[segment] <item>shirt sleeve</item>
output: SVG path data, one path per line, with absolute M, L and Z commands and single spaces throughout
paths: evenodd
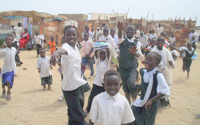
M 89 116 L 89 119 L 94 123 L 95 123 L 98 117 L 98 109 L 97 96 L 95 97 L 94 98 L 92 102 L 91 108 Z
M 65 55 L 67 54 L 60 56 L 64 58 L 69 58 L 67 57 L 71 54 L 69 50 L 67 45 L 66 44 L 68 43 L 64 43 L 61 48 L 65 50 L 66 50 L 66 51 L 68 55 Z
M 132 110 L 127 100 L 126 100 L 124 108 L 124 111 L 122 120 L 122 124 L 127 124 L 132 122 L 136 119 L 135 118 L 133 114 Z
M 40 60 L 38 58 L 37 63 L 37 68 L 41 68 L 40 65 Z
M 118 36 L 119 43 L 117 44 L 120 44 L 125 40 L 122 35 L 122 38 L 119 38 Z
M 0 51 L 0 59 L 2 59 L 4 57 L 5 53 L 4 49 L 3 49 L 1 50 Z
M 167 84 L 163 74 L 162 73 L 158 73 L 157 76 L 158 85 L 157 86 L 157 93 L 159 94 L 160 93 L 166 95 L 162 98 L 166 97 L 169 97 L 170 95 L 170 90 L 168 84 Z

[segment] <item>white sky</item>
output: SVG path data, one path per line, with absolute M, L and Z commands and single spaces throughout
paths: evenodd
M 134 19 L 137 18 L 146 17 L 146 16 L 149 10 L 150 12 L 148 18 L 153 20 L 152 15 L 153 14 L 155 20 L 159 20 L 163 19 L 167 20 L 169 18 L 175 19 L 176 15 L 178 20 L 179 16 L 182 20 L 185 17 L 186 20 L 190 19 L 195 20 L 197 16 L 197 25 L 200 26 L 200 0 L 0 0 L 0 12 L 4 11 L 17 10 L 24 10 L 28 11 L 33 10 L 40 12 L 44 12 L 57 15 L 58 13 L 71 14 L 88 14 L 93 12 L 100 13 L 113 13 L 112 9 L 117 13 L 125 13 L 127 12 L 129 7 L 130 7 L 129 14 L 128 12 L 128 17 L 130 17 Z

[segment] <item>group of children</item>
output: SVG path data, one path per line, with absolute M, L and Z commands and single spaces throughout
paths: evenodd
M 142 45 L 140 41 L 134 38 L 135 28 L 134 26 L 130 25 L 125 29 L 125 36 L 122 35 L 124 28 L 122 23 L 118 23 L 118 45 L 117 47 L 112 36 L 110 36 L 110 30 L 108 26 L 104 26 L 103 30 L 103 34 L 99 41 L 107 42 L 109 46 L 104 48 L 96 49 L 93 46 L 93 42 L 90 41 L 88 32 L 84 32 L 83 51 L 82 60 L 78 49 L 76 45 L 78 34 L 77 28 L 73 26 L 66 26 L 64 29 L 64 34 L 62 47 L 56 50 L 56 43 L 52 37 L 49 43 L 51 59 L 47 56 L 44 48 L 41 48 L 41 42 L 37 31 L 35 36 L 37 51 L 37 55 L 41 54 L 37 61 L 37 66 L 41 79 L 41 85 L 43 86 L 43 90 L 51 90 L 52 78 L 51 67 L 56 65 L 59 58 L 60 60 L 59 66 L 62 66 L 62 90 L 68 109 L 68 124 L 77 125 L 86 125 L 88 124 L 85 120 L 86 114 L 89 113 L 89 124 L 104 125 L 104 124 L 113 125 L 129 124 L 138 125 L 155 124 L 155 119 L 159 106 L 159 102 L 169 103 L 168 98 L 170 95 L 170 89 L 172 82 L 172 76 L 171 71 L 175 66 L 173 58 L 169 50 L 165 46 L 166 42 L 165 38 L 155 36 L 157 35 L 152 34 L 150 40 L 150 44 L 146 44 L 144 33 L 141 33 L 141 38 L 145 48 L 148 50 L 145 54 L 145 60 L 141 62 L 144 64 L 145 68 L 140 69 L 141 84 L 137 85 L 136 80 L 138 73 L 137 69 L 138 65 L 138 58 L 142 58 L 143 56 L 140 49 Z M 11 94 L 10 89 L 12 88 L 14 77 L 16 74 L 16 65 L 21 65 L 15 62 L 14 56 L 17 50 L 11 46 L 13 39 L 9 34 L 6 39 L 6 48 L 1 50 L 0 51 L 0 58 L 4 58 L 4 65 L 2 71 L 2 84 L 3 90 L 2 97 L 9 101 L 11 98 Z M 83 76 L 87 62 L 94 58 L 96 66 L 96 73 L 93 86 L 87 103 L 86 111 L 84 111 L 84 93 L 85 87 L 88 83 L 83 77 Z M 194 54 L 194 50 L 191 46 L 191 43 L 187 43 L 187 48 L 182 50 L 186 52 L 186 55 L 183 59 L 183 71 L 187 70 L 189 75 L 189 68 L 191 64 L 191 58 Z M 115 70 L 111 70 L 111 65 L 115 62 L 113 61 L 119 56 L 119 61 L 118 68 L 119 72 Z M 119 91 L 122 84 L 125 93 L 125 97 L 119 94 Z M 9 87 L 6 95 L 5 85 Z M 136 100 L 139 93 L 140 93 L 140 97 Z M 49 88 L 45 88 L 47 84 Z M 120 51 L 117 53 L 117 48 Z M 133 102 L 132 106 L 129 105 Z

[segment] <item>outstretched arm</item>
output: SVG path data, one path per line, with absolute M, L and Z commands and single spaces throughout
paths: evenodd
M 53 53 L 50 60 L 50 65 L 51 63 L 54 67 L 56 64 L 56 59 L 61 57 L 59 56 L 62 55 L 67 55 L 67 51 L 65 49 L 61 48 L 56 51 L 54 52 Z
M 122 36 L 122 31 L 124 28 L 122 22 L 120 23 L 119 21 L 117 26 L 119 31 L 118 32 L 118 36 L 121 40 Z
M 107 57 L 109 61 L 110 56 L 110 52 L 108 48 L 106 49 L 107 53 Z

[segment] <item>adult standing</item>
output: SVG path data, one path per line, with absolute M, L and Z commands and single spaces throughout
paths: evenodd
M 162 26 L 161 27 L 161 23 L 159 23 L 157 30 L 157 35 L 159 38 L 161 34 L 164 30 Z
M 21 37 L 22 31 L 21 23 L 19 22 L 17 27 L 16 25 L 13 29 L 16 35 L 15 39 L 18 41 L 19 41 Z

